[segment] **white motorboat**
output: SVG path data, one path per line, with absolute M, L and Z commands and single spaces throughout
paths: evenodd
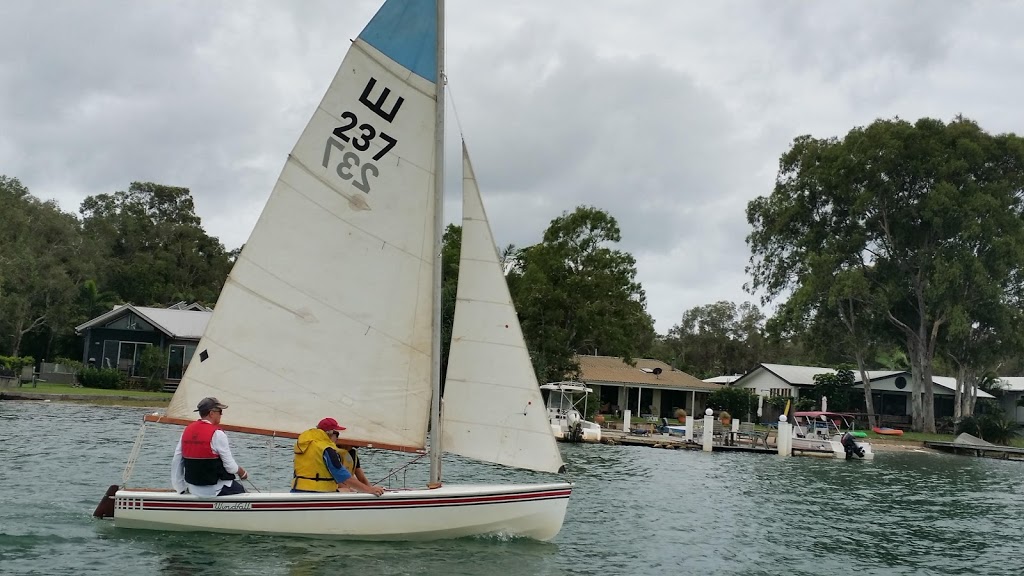
M 601 427 L 596 423 L 584 420 L 589 394 L 593 393 L 593 389 L 576 382 L 557 382 L 541 385 L 540 389 L 548 392 L 546 404 L 548 416 L 552 431 L 557 440 L 571 442 L 601 442 Z M 579 410 L 581 403 L 584 411 Z
M 832 412 L 808 411 L 793 413 L 793 426 L 792 449 L 796 451 L 804 451 L 812 453 L 825 454 L 831 453 L 833 458 L 857 459 L 872 460 L 874 455 L 871 446 L 868 442 L 856 438 L 849 432 L 853 430 L 853 419 L 851 415 Z
M 210 395 L 229 405 L 219 426 L 229 432 L 294 438 L 326 415 L 343 419 L 347 444 L 430 455 L 430 482 L 420 490 L 389 490 L 379 497 L 366 494 L 265 492 L 212 498 L 125 487 L 143 439 L 141 431 L 120 486 L 111 487 L 97 511 L 119 527 L 296 535 L 335 538 L 413 540 L 495 534 L 548 540 L 560 532 L 573 484 L 559 481 L 531 484 L 452 486 L 442 484 L 441 451 L 507 466 L 551 473 L 564 471 L 466 148 L 463 141 L 463 226 L 457 295 L 442 414 L 440 393 L 441 265 L 444 150 L 444 0 L 387 0 L 351 45 L 325 95 L 293 149 L 257 223 L 231 271 L 191 363 L 165 413 L 146 416 L 146 422 L 188 425 L 199 400 Z

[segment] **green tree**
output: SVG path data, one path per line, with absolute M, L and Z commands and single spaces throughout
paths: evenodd
M 969 120 L 960 118 L 949 124 L 926 118 L 913 124 L 900 120 L 879 120 L 867 127 L 851 130 L 843 139 L 799 137 L 782 157 L 774 191 L 770 196 L 757 198 L 748 205 L 748 219 L 753 229 L 747 240 L 752 250 L 750 290 L 762 290 L 769 301 L 802 289 L 823 293 L 838 276 L 859 272 L 868 283 L 856 296 L 878 314 L 883 315 L 904 339 L 912 367 L 912 398 L 914 429 L 931 432 L 935 430 L 932 385 L 932 363 L 942 330 L 950 321 L 958 305 L 973 311 L 973 301 L 998 292 L 1002 306 L 1010 306 L 1024 279 L 1024 222 L 1020 190 L 1024 187 L 1024 141 L 1013 134 L 990 136 Z M 816 314 L 829 299 L 809 296 L 802 301 L 808 315 Z
M 442 251 L 442 331 L 441 370 L 442 378 L 446 375 L 447 365 L 454 319 L 454 312 L 456 303 L 461 246 L 462 228 L 450 223 L 445 230 L 442 239 L 443 244 Z
M 85 235 L 99 245 L 106 266 L 100 271 L 99 284 L 117 294 L 122 300 L 140 305 L 161 304 L 182 300 L 210 303 L 215 301 L 230 270 L 235 252 L 228 252 L 218 240 L 206 234 L 196 213 L 190 191 L 186 188 L 135 182 L 126 191 L 87 197 L 80 207 Z
M 78 285 L 88 273 L 91 262 L 86 257 L 88 251 L 79 230 L 79 223 L 74 215 L 62 212 L 54 201 L 43 202 L 34 197 L 17 179 L 0 176 L 0 258 L 0 334 L 6 335 L 0 348 L 16 356 L 22 353 L 22 343 L 28 334 L 48 331 L 68 331 L 66 324 L 71 317 Z
M 853 411 L 856 407 L 856 400 L 859 394 L 854 387 L 855 379 L 853 372 L 845 369 L 840 369 L 834 374 L 826 373 L 814 375 L 813 379 L 815 383 L 810 393 L 810 397 L 816 400 L 820 408 L 822 397 L 826 397 L 829 411 L 838 412 Z
M 752 421 L 757 407 L 757 396 L 752 389 L 728 386 L 724 386 L 712 392 L 708 397 L 707 406 L 719 410 L 725 410 L 733 417 L 741 420 Z
M 672 327 L 658 346 L 662 359 L 673 366 L 703 378 L 727 374 L 744 373 L 761 361 L 764 345 L 764 315 L 753 303 L 745 302 L 739 306 L 729 301 L 720 301 L 715 303 L 692 308 L 684 312 L 680 323 Z
M 649 350 L 654 340 L 653 320 L 647 312 L 644 290 L 636 280 L 636 262 L 631 255 L 611 247 L 622 239 L 616 220 L 606 212 L 592 207 L 580 207 L 555 219 L 544 233 L 543 242 L 507 256 L 509 285 L 538 377 L 543 381 L 558 381 L 578 371 L 575 354 L 596 353 L 622 357 L 629 361 Z

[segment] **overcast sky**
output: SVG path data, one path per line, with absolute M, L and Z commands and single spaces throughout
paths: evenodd
M 833 136 L 881 117 L 950 119 L 961 112 L 992 132 L 1024 132 L 1024 3 L 925 0 L 864 2 L 523 0 L 519 1 L 448 0 L 448 73 L 451 93 L 499 244 L 535 244 L 551 219 L 584 203 L 609 211 L 620 223 L 623 249 L 633 253 L 658 331 L 665 334 L 689 308 L 721 300 L 754 300 L 742 290 L 747 261 L 745 205 L 754 197 L 771 193 L 779 157 L 796 135 Z M 236 1 L 53 0 L 45 2 L 0 1 L 0 174 L 17 177 L 38 197 L 55 200 L 74 213 L 85 196 L 125 189 L 134 180 L 190 187 L 205 229 L 232 249 L 245 242 L 289 152 L 321 98 L 350 44 L 381 2 L 368 0 Z M 459 219 L 457 143 L 450 150 L 447 219 Z

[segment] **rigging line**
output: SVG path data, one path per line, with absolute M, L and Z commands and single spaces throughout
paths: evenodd
M 428 454 L 426 453 L 421 454 L 415 458 L 401 466 L 397 468 L 392 468 L 385 477 L 373 483 L 373 485 L 381 484 L 393 476 L 397 477 L 397 473 L 404 470 Z
M 460 137 L 464 142 L 465 137 L 456 105 L 453 91 L 450 85 L 447 81 L 447 77 L 445 77 L 444 85 L 448 92 L 449 98 L 454 116 L 455 116 L 456 123 Z
M 251 488 L 257 493 L 262 493 L 248 477 L 243 480 L 248 483 Z
M 122 486 L 126 485 L 131 476 L 137 459 L 141 450 L 146 427 L 146 421 L 144 420 L 137 435 L 136 440 L 125 466 L 122 476 Z

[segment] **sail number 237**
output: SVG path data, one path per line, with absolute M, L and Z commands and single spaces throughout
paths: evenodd
M 371 189 L 369 175 L 376 177 L 379 173 L 378 167 L 371 163 L 361 163 L 359 155 L 354 152 L 345 150 L 345 145 L 329 136 L 326 143 L 323 159 L 323 167 L 328 167 L 332 147 L 344 153 L 336 168 L 336 172 L 342 179 L 347 180 L 355 178 L 358 170 L 358 178 L 352 182 L 353 186 L 365 193 L 369 193 Z
M 353 186 L 365 193 L 370 193 L 370 176 L 376 177 L 380 174 L 376 165 L 368 162 L 364 163 L 356 152 L 346 150 L 346 143 L 359 152 L 366 152 L 375 138 L 385 143 L 378 152 L 372 157 L 372 161 L 380 161 L 397 143 L 396 139 L 368 123 L 361 123 L 355 113 L 348 109 L 339 116 L 345 122 L 333 130 L 332 135 L 327 137 L 323 159 L 323 167 L 328 168 L 332 147 L 343 153 L 340 161 L 336 168 L 338 175 L 345 180 L 353 180 Z M 395 118 L 402 106 L 405 98 L 399 97 L 390 102 L 391 90 L 386 87 L 376 90 L 377 82 L 376 78 L 370 77 L 359 98 L 359 102 L 368 110 L 390 124 Z

